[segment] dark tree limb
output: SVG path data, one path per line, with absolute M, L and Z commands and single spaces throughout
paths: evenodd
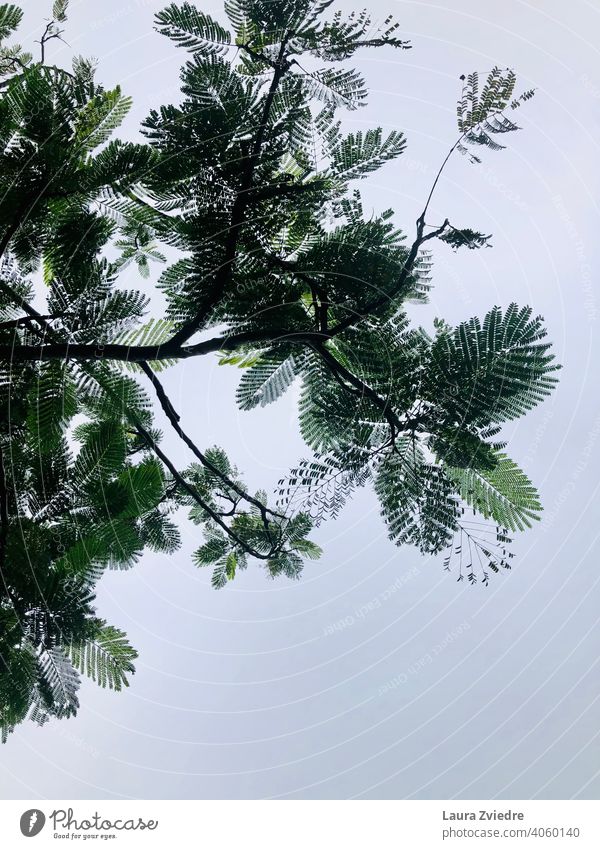
M 188 340 L 199 328 L 204 320 L 222 296 L 231 278 L 240 234 L 249 200 L 248 193 L 252 186 L 255 168 L 259 161 L 270 114 L 280 81 L 290 66 L 285 60 L 287 41 L 285 37 L 281 44 L 272 79 L 266 98 L 260 122 L 244 174 L 233 206 L 222 264 L 217 272 L 213 288 L 207 300 L 192 319 L 184 324 L 175 334 L 172 340 L 174 344 L 180 345 Z
M 352 394 L 367 398 L 373 405 L 379 409 L 390 426 L 393 440 L 396 433 L 416 427 L 417 422 L 402 421 L 391 407 L 390 399 L 382 397 L 347 368 L 322 344 L 312 344 L 313 349 L 324 361 L 334 376 L 342 378 L 346 383 L 341 382 L 340 385 Z
M 276 549 L 272 549 L 269 553 L 263 555 L 245 542 L 228 526 L 219 513 L 212 508 L 205 502 L 192 484 L 186 481 L 166 454 L 139 420 L 135 419 L 135 427 L 141 437 L 169 471 L 173 479 L 181 489 L 188 493 L 209 517 L 238 545 L 249 554 L 257 559 L 268 560 L 276 553 Z
M 122 344 L 98 344 L 54 342 L 32 346 L 0 345 L 0 360 L 18 362 L 54 359 L 64 359 L 80 361 L 117 361 L 138 363 L 170 359 L 185 359 L 221 351 L 234 351 L 246 344 L 288 342 L 301 344 L 327 340 L 329 334 L 312 331 L 297 331 L 285 328 L 266 328 L 261 330 L 241 332 L 215 337 L 193 345 L 181 346 L 173 344 L 172 340 L 161 345 L 137 346 L 130 346 Z M 42 317 L 34 311 L 36 320 Z
M 56 23 L 54 19 L 48 22 L 42 35 L 38 43 L 40 44 L 40 62 L 43 66 L 45 63 L 45 54 L 46 44 L 53 39 L 58 39 L 62 41 L 62 35 L 65 30 L 52 30 Z
M 237 493 L 241 498 L 254 506 L 260 511 L 263 522 L 267 528 L 269 521 L 269 515 L 282 519 L 286 517 L 267 508 L 257 499 L 248 494 L 245 490 L 217 468 L 195 444 L 192 440 L 183 430 L 180 425 L 180 416 L 175 410 L 159 379 L 147 363 L 142 363 L 141 368 L 153 385 L 162 408 L 175 431 L 204 467 L 221 480 L 230 489 Z
M 17 329 L 22 326 L 30 324 L 31 321 L 40 322 L 40 321 L 44 322 L 63 317 L 60 313 L 53 315 L 29 315 L 11 320 L 0 322 L 0 331 L 4 331 L 13 329 Z M 0 290 L 5 291 L 1 285 Z
M 417 236 L 411 247 L 409 254 L 400 273 L 398 280 L 390 291 L 376 298 L 365 306 L 361 311 L 354 313 L 332 327 L 327 334 L 330 338 L 335 336 L 357 323 L 368 315 L 375 313 L 380 309 L 388 305 L 403 292 L 407 281 L 414 268 L 419 250 L 424 243 L 442 235 L 450 223 L 446 219 L 443 224 L 428 234 L 424 235 L 425 222 L 422 215 L 417 221 Z

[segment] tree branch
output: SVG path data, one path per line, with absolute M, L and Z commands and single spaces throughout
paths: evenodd
M 120 344 L 98 344 L 55 342 L 33 346 L 0 345 L 0 361 L 20 362 L 55 359 L 100 361 L 107 360 L 138 363 L 170 359 L 186 359 L 220 351 L 233 351 L 248 343 L 263 343 L 287 342 L 303 344 L 327 340 L 329 334 L 312 331 L 297 331 L 285 328 L 271 328 L 215 337 L 191 346 L 178 346 L 173 344 L 172 340 L 161 345 L 131 346 Z M 39 321 L 42 317 L 36 313 L 34 317 Z
M 237 46 L 241 49 L 245 51 L 254 59 L 263 62 L 272 68 L 276 68 L 276 62 L 272 59 L 263 53 L 252 48 L 249 43 L 245 43 Z
M 314 344 L 310 345 L 320 355 L 334 376 L 339 376 L 352 385 L 353 389 L 345 386 L 346 390 L 356 394 L 354 390 L 361 396 L 368 398 L 382 413 L 390 425 L 393 437 L 399 431 L 408 430 L 409 423 L 401 420 L 391 406 L 389 399 L 383 398 L 338 361 L 323 344 Z
M 330 338 L 334 337 L 355 324 L 361 319 L 387 305 L 401 294 L 407 280 L 413 270 L 420 246 L 429 240 L 439 237 L 449 224 L 448 219 L 438 228 L 427 235 L 423 235 L 425 224 L 421 217 L 417 221 L 417 237 L 413 243 L 406 261 L 402 269 L 397 282 L 390 291 L 368 303 L 361 312 L 357 312 L 335 325 L 325 334 Z
M 40 64 L 45 65 L 45 47 L 48 42 L 54 39 L 62 40 L 62 35 L 65 30 L 52 30 L 56 23 L 57 22 L 53 19 L 47 23 L 44 31 L 38 43 L 40 44 Z
M 268 554 L 262 554 L 246 543 L 223 521 L 222 517 L 203 500 L 194 486 L 185 480 L 169 458 L 162 450 L 150 434 L 137 418 L 132 417 L 137 431 L 151 449 L 167 468 L 178 485 L 187 492 L 209 517 L 219 525 L 232 540 L 249 554 L 257 559 L 266 560 L 270 559 L 276 551 L 272 549 Z
M 287 38 L 283 38 L 281 45 L 272 80 L 266 98 L 260 122 L 245 172 L 242 177 L 241 184 L 236 196 L 232 211 L 228 237 L 226 241 L 223 262 L 216 275 L 213 288 L 206 302 L 191 320 L 185 323 L 173 337 L 173 343 L 179 345 L 188 340 L 198 329 L 204 319 L 222 296 L 231 277 L 241 228 L 244 221 L 244 216 L 249 200 L 248 192 L 252 185 L 255 168 L 259 160 L 272 106 L 279 83 L 289 66 L 284 60 Z
M 269 522 L 269 515 L 282 519 L 286 517 L 269 509 L 257 499 L 249 495 L 246 491 L 218 469 L 203 453 L 183 430 L 180 425 L 180 416 L 175 410 L 160 381 L 149 365 L 141 362 L 141 368 L 153 385 L 162 408 L 175 431 L 201 463 L 206 468 L 213 474 L 222 480 L 224 484 L 238 494 L 241 498 L 254 506 L 260 511 L 263 522 L 267 528 Z

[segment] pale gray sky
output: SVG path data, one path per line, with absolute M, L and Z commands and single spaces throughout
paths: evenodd
M 186 528 L 184 549 L 172 558 L 149 554 L 132 572 L 108 574 L 98 590 L 99 613 L 127 632 L 141 654 L 130 690 L 114 695 L 84 681 L 78 718 L 45 726 L 22 725 L 0 752 L 0 795 L 5 798 L 351 798 L 597 798 L 600 790 L 599 576 L 597 563 L 600 400 L 594 368 L 598 363 L 598 164 L 600 117 L 600 6 L 593 2 L 458 0 L 376 0 L 368 5 L 379 19 L 393 12 L 414 46 L 410 52 L 377 51 L 359 58 L 372 92 L 368 107 L 349 116 L 349 124 L 402 129 L 409 140 L 406 154 L 361 185 L 367 207 L 397 209 L 396 222 L 410 233 L 437 167 L 456 136 L 454 110 L 462 73 L 487 71 L 495 64 L 516 68 L 524 88 L 537 87 L 537 96 L 517 114 L 524 131 L 508 138 L 508 150 L 487 156 L 478 168 L 459 157 L 452 162 L 435 197 L 432 215 L 494 234 L 494 249 L 458 255 L 436 246 L 432 304 L 411 310 L 415 321 L 428 325 L 436 314 L 455 322 L 484 313 L 492 304 L 529 303 L 544 316 L 563 368 L 559 389 L 545 405 L 506 429 L 511 453 L 539 485 L 546 511 L 543 522 L 516 541 L 515 571 L 494 577 L 489 587 L 466 588 L 442 571 L 440 559 L 424 559 L 412 548 L 397 549 L 388 541 L 372 494 L 362 492 L 336 522 L 322 526 L 316 537 L 326 550 L 321 562 L 308 564 L 301 582 L 268 581 L 256 566 L 221 593 L 210 590 L 210 573 L 196 570 L 188 555 L 198 543 L 197 529 Z M 203 446 L 222 444 L 253 485 L 269 488 L 305 451 L 297 432 L 293 390 L 280 404 L 250 413 L 237 412 L 233 396 L 239 373 L 207 359 L 179 364 L 166 378 L 183 422 Z M 67 38 L 74 52 L 100 57 L 100 76 L 107 86 L 120 82 L 136 103 L 124 132 L 131 138 L 150 107 L 175 100 L 182 52 L 151 30 L 156 0 L 73 0 Z M 51 2 L 27 0 L 23 43 L 35 34 Z M 66 59 L 68 48 L 58 47 L 56 60 Z M 213 0 L 201 7 L 212 12 L 220 6 Z

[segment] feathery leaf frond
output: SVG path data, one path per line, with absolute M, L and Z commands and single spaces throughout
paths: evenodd
M 231 36 L 220 24 L 208 15 L 188 3 L 184 3 L 180 6 L 173 3 L 156 15 L 156 29 L 190 52 L 198 52 L 205 56 L 221 54 L 226 51 L 231 43 Z
M 84 640 L 79 642 L 70 642 L 66 649 L 75 668 L 102 687 L 118 691 L 130 685 L 127 676 L 136 672 L 133 662 L 138 656 L 137 652 L 129 645 L 125 633 L 103 621 L 98 621 L 94 626 L 92 634 Z

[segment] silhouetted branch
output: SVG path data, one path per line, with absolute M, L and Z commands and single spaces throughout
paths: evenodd
M 241 184 L 236 196 L 232 211 L 228 237 L 225 246 L 223 262 L 216 275 L 213 289 L 206 302 L 191 320 L 185 323 L 173 337 L 172 342 L 178 346 L 187 341 L 199 328 L 206 317 L 222 296 L 231 277 L 241 228 L 244 222 L 244 216 L 249 200 L 248 192 L 252 185 L 255 168 L 259 160 L 273 102 L 281 79 L 290 66 L 285 61 L 286 37 L 281 42 L 279 53 L 274 66 L 274 73 L 266 98 L 260 122 L 249 158 L 246 170 L 242 177 Z
M 144 426 L 136 419 L 132 418 L 139 435 L 143 438 L 148 446 L 162 462 L 171 474 L 174 481 L 178 484 L 180 488 L 187 492 L 209 517 L 218 524 L 229 537 L 249 554 L 257 559 L 268 560 L 274 555 L 275 549 L 266 554 L 260 553 L 241 539 L 223 520 L 220 514 L 204 501 L 194 486 L 183 477 L 172 462 Z
M 158 378 L 151 368 L 148 363 L 141 363 L 141 368 L 153 385 L 162 408 L 176 433 L 190 449 L 204 467 L 223 481 L 226 486 L 234 491 L 244 500 L 256 507 L 260 512 L 265 526 L 269 524 L 268 514 L 282 519 L 286 517 L 269 509 L 257 499 L 253 497 L 216 467 L 196 445 L 180 426 L 180 416 L 175 410 L 162 385 Z

